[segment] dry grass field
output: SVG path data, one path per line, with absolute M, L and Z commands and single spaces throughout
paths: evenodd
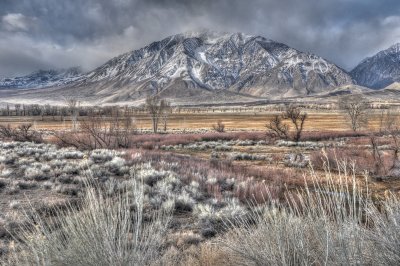
M 181 113 L 183 114 L 173 113 L 168 116 L 168 129 L 191 131 L 189 130 L 205 129 L 210 130 L 211 126 L 218 121 L 222 121 L 225 125 L 227 131 L 250 131 L 254 130 L 261 131 L 266 129 L 265 126 L 267 123 L 277 112 L 245 112 L 241 113 L 233 112 L 207 112 Z M 305 131 L 340 131 L 349 130 L 348 118 L 340 111 L 336 110 L 323 111 L 309 110 L 305 110 L 308 115 L 305 125 Z M 58 116 L 53 117 L 46 116 L 42 117 L 38 116 L 23 117 L 15 116 L 6 117 L 0 115 L 0 125 L 4 125 L 8 124 L 17 125 L 24 123 L 34 123 L 35 129 L 48 130 L 59 130 L 71 128 L 71 122 L 68 116 L 62 118 Z M 151 120 L 148 114 L 136 114 L 132 115 L 137 128 L 140 129 L 151 129 Z M 381 111 L 377 110 L 370 110 L 368 129 L 379 129 Z M 78 119 L 85 119 L 85 117 L 79 117 Z

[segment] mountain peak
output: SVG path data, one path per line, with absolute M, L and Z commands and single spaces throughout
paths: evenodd
M 43 70 L 43 69 L 35 71 L 30 74 L 26 76 L 17 77 L 11 78 L 7 78 L 0 80 L 0 88 L 39 88 L 55 86 L 59 86 L 67 84 L 77 79 L 83 73 L 81 67 L 74 67 L 63 69 L 51 69 Z
M 366 58 L 351 71 L 352 76 L 360 85 L 376 89 L 380 89 L 385 87 L 396 81 L 400 81 L 400 43 L 397 43 L 385 50 L 383 50 L 371 57 Z
M 69 90 L 91 98 L 96 97 L 106 97 L 101 100 L 107 102 L 128 101 L 135 101 L 154 94 L 173 99 L 176 101 L 187 98 L 197 101 L 198 97 L 202 97 L 220 92 L 229 93 L 239 98 L 244 97 L 267 97 L 271 99 L 279 99 L 287 97 L 302 96 L 320 92 L 334 87 L 353 83 L 351 78 L 344 70 L 316 55 L 301 52 L 284 44 L 267 39 L 261 36 L 255 36 L 242 33 L 232 33 L 204 30 L 199 30 L 173 35 L 139 49 L 114 58 L 87 74 L 79 75 L 70 83 L 65 83 L 62 89 L 65 93 Z M 225 99 L 219 99 L 222 103 Z
M 393 45 L 388 49 L 386 49 L 396 53 L 400 53 L 400 43 L 397 43 Z

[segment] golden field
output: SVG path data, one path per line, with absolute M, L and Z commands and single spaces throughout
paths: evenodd
M 240 113 L 234 112 L 216 112 L 212 113 L 208 112 L 194 112 L 192 113 L 171 113 L 168 118 L 168 128 L 178 130 L 210 129 L 217 121 L 222 121 L 225 125 L 227 131 L 259 130 L 265 130 L 265 126 L 268 122 L 277 112 L 244 112 Z M 305 110 L 308 115 L 305 125 L 304 131 L 338 131 L 349 130 L 348 119 L 344 114 L 337 110 L 322 111 L 310 110 Z M 62 118 L 59 116 L 54 117 L 26 116 L 0 116 L 0 125 L 18 125 L 24 123 L 34 123 L 34 128 L 43 130 L 47 129 L 52 130 L 59 130 L 71 128 L 70 116 Z M 140 113 L 131 115 L 138 129 L 151 129 L 151 120 L 149 115 Z M 381 111 L 377 110 L 371 110 L 368 126 L 369 129 L 378 129 L 380 124 L 380 119 Z M 79 117 L 78 120 L 86 119 L 84 117 Z

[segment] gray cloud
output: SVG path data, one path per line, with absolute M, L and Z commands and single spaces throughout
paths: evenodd
M 2 25 L 4 30 L 14 32 L 23 31 L 27 31 L 35 27 L 35 24 L 36 18 L 33 18 L 27 17 L 20 13 L 11 13 L 4 15 L 2 18 Z
M 79 65 L 88 70 L 101 64 L 112 57 L 133 49 L 139 48 L 151 42 L 179 32 L 204 28 L 222 31 L 237 32 L 259 35 L 285 43 L 297 49 L 318 54 L 346 69 L 350 69 L 365 57 L 400 41 L 400 2 L 396 0 L 306 0 L 302 1 L 290 0 L 153 0 L 85 0 L 56 1 L 51 0 L 1 0 L 0 5 L 0 76 L 10 76 L 23 74 L 42 68 L 59 68 Z

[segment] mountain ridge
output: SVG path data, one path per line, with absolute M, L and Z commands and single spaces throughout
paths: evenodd
M 395 82 L 400 81 L 400 43 L 396 43 L 387 49 L 380 51 L 374 55 L 363 60 L 349 73 L 357 83 L 364 86 L 375 89 L 382 89 L 386 87 Z
M 75 80 L 84 73 L 80 67 L 72 67 L 65 69 L 51 69 L 45 70 L 41 69 L 24 76 L 20 76 L 0 79 L 0 89 L 8 88 L 6 89 L 15 88 L 17 89 L 22 88 L 40 88 L 52 86 L 59 86 L 64 85 Z
M 79 98 L 85 98 L 98 102 L 136 101 L 155 94 L 178 100 L 182 98 L 193 98 L 197 95 L 204 95 L 224 90 L 241 95 L 274 99 L 310 95 L 323 92 L 336 87 L 354 83 L 349 74 L 341 68 L 330 62 L 314 54 L 299 51 L 285 44 L 273 41 L 261 36 L 254 36 L 241 33 L 221 33 L 208 31 L 177 34 L 152 43 L 144 47 L 121 55 L 111 59 L 104 64 L 91 71 L 76 77 L 71 82 L 61 83 L 62 93 Z M 56 92 L 60 92 L 55 85 L 48 86 L 44 85 L 40 88 L 57 88 L 53 90 L 35 90 L 38 97 L 44 96 L 49 97 Z

